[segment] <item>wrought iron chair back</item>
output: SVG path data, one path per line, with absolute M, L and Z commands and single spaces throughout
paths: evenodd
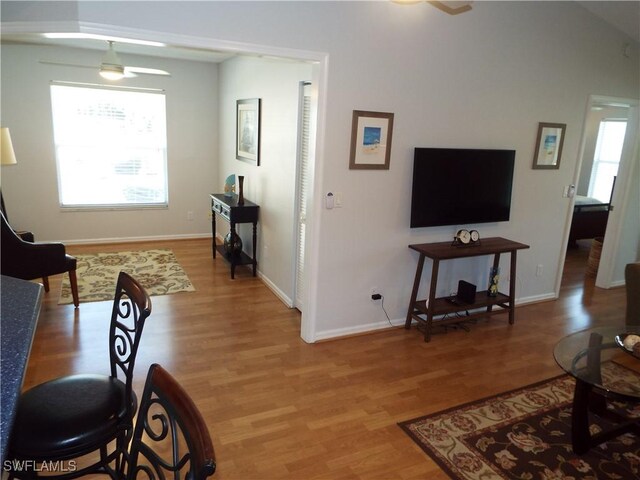
M 13 427 L 8 458 L 53 463 L 63 460 L 84 458 L 77 468 L 47 476 L 48 479 L 59 478 L 69 479 L 88 474 L 105 473 L 118 480 L 123 479 L 128 455 L 128 447 L 134 431 L 134 417 L 137 407 L 137 399 L 132 388 L 135 361 L 144 325 L 151 312 L 151 300 L 140 284 L 126 273 L 121 272 L 117 280 L 109 333 L 110 376 L 89 374 L 72 375 L 48 381 L 34 387 L 21 395 Z M 10 471 L 10 477 L 27 478 L 37 478 L 38 469 L 33 467 L 20 471 Z
M 118 279 L 113 305 L 109 337 L 109 344 L 111 376 L 123 380 L 126 386 L 127 405 L 133 405 L 135 411 L 135 400 L 132 386 L 135 363 L 145 321 L 151 312 L 151 300 L 140 284 L 125 272 L 120 272 Z M 125 379 L 119 378 L 120 373 Z M 131 417 L 136 412 L 132 410 Z
M 215 454 L 207 427 L 199 411 L 190 397 L 177 381 L 158 364 L 153 364 L 149 370 L 140 404 L 129 455 L 129 463 L 127 471 L 127 480 L 146 478 L 153 480 L 179 479 L 202 480 L 212 475 L 216 468 Z

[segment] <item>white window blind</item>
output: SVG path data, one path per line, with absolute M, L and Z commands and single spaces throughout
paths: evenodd
M 165 95 L 161 92 L 138 91 L 88 86 L 75 86 L 52 84 L 51 89 L 55 150 L 57 163 L 60 201 L 63 207 L 117 207 L 167 204 L 166 129 Z
M 620 120 L 603 120 L 600 124 L 596 145 L 595 153 L 589 188 L 588 195 L 605 203 L 609 202 L 611 196 L 614 178 L 617 174 L 618 169 L 627 126 L 627 122 Z
M 296 308 L 302 311 L 304 292 L 303 286 L 305 259 L 306 226 L 307 206 L 310 185 L 310 157 L 309 153 L 310 145 L 311 111 L 310 83 L 303 87 L 301 118 L 299 171 L 297 199 L 298 211 L 297 234 L 297 246 L 295 294 L 294 304 Z

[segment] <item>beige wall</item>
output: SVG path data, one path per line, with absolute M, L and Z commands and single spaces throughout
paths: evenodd
M 39 240 L 53 240 L 77 242 L 139 238 L 165 238 L 187 236 L 210 235 L 209 194 L 218 183 L 218 104 L 217 65 L 146 57 L 122 56 L 129 64 L 166 69 L 172 73 L 171 77 L 142 75 L 118 82 L 125 86 L 164 89 L 166 96 L 168 148 L 167 156 L 168 168 L 169 207 L 165 209 L 62 211 L 59 202 L 50 102 L 50 81 L 104 83 L 94 69 L 42 64 L 38 60 L 44 60 L 82 64 L 98 64 L 103 54 L 98 51 L 39 46 L 3 45 L 1 58 L 2 125 L 10 128 L 18 165 L 2 168 L 2 188 L 9 216 L 15 227 L 33 230 Z M 188 211 L 194 212 L 194 221 L 187 220 Z
M 392 319 L 401 322 L 406 312 L 417 258 L 406 246 L 411 243 L 449 240 L 458 226 L 409 230 L 409 207 L 413 148 L 417 146 L 495 148 L 511 148 L 517 150 L 511 221 L 502 223 L 464 226 L 478 228 L 483 236 L 501 236 L 528 243 L 531 248 L 518 254 L 518 279 L 502 278 L 516 283 L 520 302 L 554 298 L 570 210 L 570 200 L 562 198 L 563 187 L 574 182 L 586 107 L 590 94 L 639 99 L 638 73 L 640 65 L 637 43 L 631 46 L 629 57 L 621 53 L 629 39 L 573 2 L 475 2 L 472 11 L 451 17 L 425 3 L 407 6 L 391 2 L 121 2 L 115 9 L 112 2 L 78 2 L 77 20 L 188 37 L 232 48 L 264 48 L 302 50 L 327 54 L 319 94 L 320 114 L 315 197 L 310 219 L 312 257 L 309 266 L 308 332 L 304 338 L 312 340 L 387 326 L 385 315 L 368 297 L 372 285 L 385 295 L 385 305 Z M 348 169 L 352 110 L 395 112 L 391 167 L 386 171 L 352 171 Z M 567 123 L 561 169 L 548 171 L 530 169 L 538 122 Z M 488 260 L 460 261 L 441 267 L 441 294 L 449 293 L 461 277 L 479 285 L 485 282 Z M 3 2 L 3 20 L 28 21 L 24 5 Z M 322 195 L 328 191 L 343 192 L 343 209 L 326 210 L 321 207 Z M 536 265 L 544 265 L 544 275 L 536 276 Z M 40 8 L 54 10 L 56 5 L 40 4 Z M 26 202 L 26 196 L 19 193 L 17 201 Z
M 311 80 L 311 66 L 305 63 L 241 57 L 223 62 L 220 67 L 220 152 L 219 177 L 222 183 L 229 174 L 244 175 L 244 196 L 260 206 L 260 216 L 258 234 L 258 268 L 263 277 L 286 303 L 291 305 L 293 296 L 293 264 L 295 253 L 294 231 L 297 146 L 298 142 L 298 110 L 300 81 Z M 260 167 L 236 159 L 235 154 L 236 99 L 260 98 L 262 107 Z M 251 251 L 251 225 L 243 225 L 239 228 L 245 250 Z M 217 231 L 228 232 L 228 225 L 222 224 Z

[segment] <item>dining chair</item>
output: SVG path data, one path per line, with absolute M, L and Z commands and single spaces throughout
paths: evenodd
M 142 478 L 150 480 L 162 480 L 166 478 L 198 480 L 202 480 L 214 474 L 216 467 L 215 455 L 209 432 L 201 414 L 192 400 L 179 383 L 163 368 L 157 364 L 152 364 L 149 370 L 141 400 L 131 445 L 127 474 L 127 480 Z
M 133 430 L 133 419 L 138 403 L 132 387 L 135 362 L 143 328 L 152 308 L 149 296 L 140 284 L 125 272 L 121 272 L 118 277 L 113 304 L 109 332 L 110 375 L 84 374 L 63 377 L 48 381 L 34 387 L 22 394 L 19 400 L 9 441 L 8 460 L 27 460 L 52 465 L 73 459 L 75 467 L 63 472 L 55 472 L 54 478 L 71 478 L 90 473 L 107 473 L 113 478 L 121 478 L 123 461 Z M 16 478 L 34 478 L 41 469 L 34 467 L 24 472 L 11 471 L 10 476 Z M 88 459 L 92 463 L 84 464 Z
M 77 261 L 73 256 L 67 255 L 64 244 L 52 242 L 35 242 L 32 232 L 17 232 L 12 229 L 3 213 L 0 211 L 1 223 L 1 240 L 2 248 L 0 252 L 0 274 L 25 280 L 30 280 L 42 278 L 45 291 L 49 292 L 49 285 L 48 276 L 68 272 L 70 280 L 74 307 L 78 307 L 79 303 L 76 270 Z

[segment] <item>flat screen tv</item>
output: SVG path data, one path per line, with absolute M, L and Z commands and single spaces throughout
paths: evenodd
M 414 159 L 410 228 L 499 222 L 509 220 L 515 155 L 515 150 L 430 148 L 415 148 Z

